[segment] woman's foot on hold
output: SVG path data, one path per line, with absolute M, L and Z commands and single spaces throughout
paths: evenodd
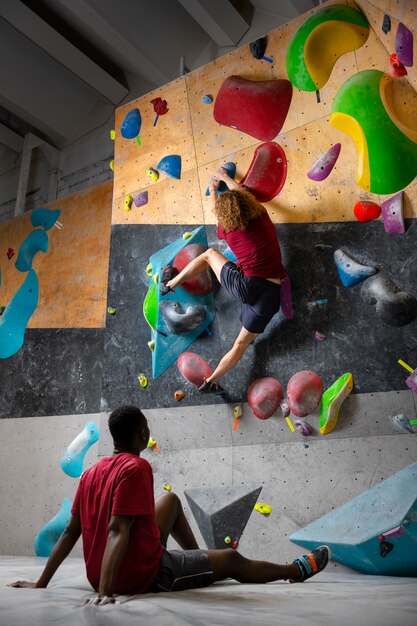
M 170 287 L 166 284 L 171 280 L 178 274 L 178 270 L 173 266 L 169 265 L 164 268 L 161 279 L 160 286 L 160 295 L 164 296 L 171 291 L 175 291 Z
M 203 381 L 205 382 L 198 389 L 200 393 L 210 393 L 219 396 L 223 396 L 227 394 L 227 393 L 218 383 L 214 382 Z
M 331 558 L 331 549 L 327 546 L 323 545 L 313 550 L 309 553 L 294 560 L 294 562 L 298 567 L 300 571 L 300 578 L 294 579 L 290 579 L 290 583 L 303 582 L 309 578 L 322 571 L 328 564 Z

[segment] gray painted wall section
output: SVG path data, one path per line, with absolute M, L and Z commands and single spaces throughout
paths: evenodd
M 346 400 L 336 431 L 326 436 L 316 435 L 305 439 L 290 430 L 281 416 L 265 421 L 256 420 L 246 404 L 237 432 L 233 431 L 233 407 L 225 405 L 190 407 L 146 411 L 152 435 L 157 441 L 160 452 L 148 449 L 143 453 L 154 469 L 155 496 L 164 493 L 163 485 L 169 483 L 182 500 L 187 516 L 199 541 L 204 545 L 183 493 L 185 488 L 237 485 L 262 486 L 261 499 L 274 507 L 271 516 L 265 517 L 253 511 L 240 543 L 240 550 L 249 557 L 290 562 L 301 550 L 287 539 L 293 532 L 408 465 L 417 459 L 417 435 L 399 432 L 390 420 L 393 415 L 403 411 L 411 420 L 417 416 L 415 397 L 412 391 L 385 393 L 353 395 Z M 56 514 L 64 497 L 73 498 L 78 481 L 65 475 L 60 468 L 59 461 L 68 445 L 90 419 L 100 426 L 100 440 L 87 452 L 85 468 L 91 466 L 98 458 L 112 453 L 112 441 L 107 429 L 108 414 L 92 415 L 22 418 L 0 420 L 0 491 L 2 495 L 2 532 L 0 538 L 0 553 L 14 555 L 33 555 L 33 539 L 43 524 Z M 314 427 L 318 427 L 318 413 L 307 418 Z M 81 556 L 81 542 L 75 549 L 74 556 Z M 332 565 L 339 570 L 346 569 L 338 565 Z

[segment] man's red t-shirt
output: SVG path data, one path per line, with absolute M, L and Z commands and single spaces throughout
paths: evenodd
M 274 225 L 271 220 L 266 211 L 259 216 L 249 221 L 245 230 L 236 229 L 228 232 L 225 232 L 220 223 L 217 228 L 218 239 L 225 239 L 230 248 L 237 258 L 244 275 L 267 279 L 268 278 L 283 278 L 287 275 L 282 264 L 280 247 Z
M 102 560 L 108 537 L 108 525 L 111 515 L 136 516 L 131 527 L 128 546 L 120 567 L 114 592 L 124 594 L 145 593 L 152 583 L 158 571 L 162 552 L 159 527 L 156 525 L 152 469 L 147 461 L 133 454 L 126 452 L 102 459 L 90 469 L 82 474 L 71 512 L 80 516 L 84 555 L 88 581 L 97 592 L 99 584 Z

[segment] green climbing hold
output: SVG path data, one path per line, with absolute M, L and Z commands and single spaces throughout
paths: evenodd
M 156 330 L 157 321 L 158 317 L 158 305 L 157 292 L 155 284 L 151 284 L 145 297 L 143 304 L 143 312 L 145 319 L 149 325 L 153 330 Z
M 335 428 L 339 416 L 340 408 L 343 402 L 353 389 L 353 378 L 351 373 L 345 373 L 336 380 L 322 395 L 320 409 L 320 434 L 328 434 Z

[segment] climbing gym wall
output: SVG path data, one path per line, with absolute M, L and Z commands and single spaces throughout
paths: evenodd
M 401 22 L 415 32 L 416 15 L 412 3 L 329 3 L 268 34 L 265 55 L 274 62 L 254 58 L 246 45 L 116 111 L 115 171 L 108 301 L 118 312 L 106 323 L 102 407 L 106 413 L 123 401 L 138 403 L 146 411 L 159 452 L 152 447 L 146 454 L 153 464 L 157 494 L 167 482 L 180 494 L 189 487 L 264 486 L 260 498 L 273 507 L 269 517 L 253 513 L 240 543 L 242 550 L 252 555 L 291 559 L 297 549 L 286 540 L 294 532 L 404 467 L 417 457 L 415 437 L 401 428 L 400 414 L 416 419 L 415 395 L 404 383 L 409 374 L 398 362 L 398 358 L 416 368 L 416 283 L 412 266 L 417 237 L 416 151 L 416 72 L 410 63 L 403 78 L 391 77 L 389 58 L 396 48 L 396 33 Z M 155 377 L 155 355 L 168 329 L 158 312 L 157 284 L 164 262 L 175 258 L 171 246 L 186 246 L 203 225 L 208 243 L 225 252 L 225 243 L 217 240 L 215 220 L 205 191 L 210 177 L 219 166 L 236 164 L 235 180 L 253 183 L 258 192 L 279 191 L 265 204 L 276 226 L 292 288 L 292 319 L 280 313 L 223 380 L 230 402 L 197 393 L 197 387 L 183 378 L 175 361 Z M 266 421 L 257 420 L 246 402 L 248 386 L 257 378 L 272 377 L 280 381 L 284 392 L 291 377 L 301 370 L 312 370 L 322 378 L 324 389 L 332 391 L 340 410 L 339 420 L 320 416 L 319 407 L 306 418 L 314 433 L 305 439 L 285 421 L 280 408 Z M 296 34 L 309 18 L 332 6 L 362 10 L 355 28 L 341 22 L 326 29 L 320 21 L 315 22 L 317 55 L 308 59 L 311 74 L 320 84 L 309 91 L 292 84 L 292 98 L 288 97 L 288 51 Z M 213 367 L 232 344 L 240 329 L 238 305 L 214 284 L 215 321 L 186 347 Z M 280 81 L 281 100 L 274 113 L 284 121 L 276 134 L 268 137 L 261 97 L 255 100 L 262 81 Z M 403 290 L 407 306 L 388 320 L 378 303 L 379 285 L 363 278 L 386 277 L 385 295 Z M 112 449 L 108 435 L 102 434 L 99 451 L 105 455 Z M 125 134 L 132 110 L 140 112 L 130 136 Z M 390 233 L 392 212 L 401 217 L 397 232 Z M 385 13 L 390 19 L 390 30 L 382 29 Z M 377 112 L 381 116 L 378 129 L 371 123 Z M 153 105 L 166 102 L 159 117 Z M 179 402 L 174 399 L 178 389 L 185 394 Z M 179 295 L 172 298 L 186 308 Z M 327 410 L 332 395 L 326 392 Z
M 248 556 L 291 560 L 300 550 L 287 537 L 416 460 L 416 438 L 395 415 L 416 419 L 416 395 L 405 383 L 409 373 L 397 361 L 417 368 L 417 326 L 414 307 L 417 290 L 413 263 L 417 241 L 416 133 L 417 73 L 412 63 L 403 77 L 391 77 L 389 58 L 396 48 L 396 34 L 401 23 L 416 34 L 416 17 L 413 2 L 330 2 L 267 35 L 266 59 L 255 59 L 247 45 L 116 110 L 113 196 L 108 184 L 51 204 L 47 209 L 62 211 L 45 235 L 26 245 L 24 272 L 14 267 L 22 243 L 42 224 L 34 225 L 30 213 L 0 227 L 3 302 L 7 307 L 31 271 L 36 273 L 40 298 L 28 321 L 21 348 L 0 362 L 3 382 L 1 417 L 21 419 L 0 420 L 1 440 L 13 442 L 8 454 L 0 455 L 1 474 L 14 470 L 19 487 L 7 486 L 11 501 L 8 528 L 0 551 L 31 554 L 34 533 L 59 512 L 63 497 L 73 498 L 78 478 L 64 476 L 58 465 L 69 445 L 69 466 L 86 453 L 84 468 L 113 449 L 105 426 L 109 412 L 120 404 L 134 403 L 146 411 L 155 445 L 143 453 L 154 467 L 156 494 L 169 484 L 180 495 L 197 535 L 201 537 L 184 496 L 184 490 L 202 487 L 263 487 L 259 498 L 273 508 L 268 517 L 254 510 L 239 544 Z M 169 331 L 177 323 L 172 296 L 170 312 L 159 310 L 158 277 L 165 262 L 196 246 L 212 245 L 225 252 L 225 243 L 217 239 L 215 221 L 206 192 L 208 180 L 216 169 L 224 164 L 260 194 L 276 227 L 288 276 L 286 306 L 249 348 L 236 368 L 223 377 L 229 400 L 199 394 L 196 385 L 182 378 L 177 363 L 182 350 L 194 352 L 213 368 L 232 344 L 240 329 L 238 305 L 213 280 L 213 290 L 178 298 L 180 309 L 190 307 L 196 327 L 183 334 Z M 257 419 L 248 404 L 248 387 L 258 378 L 278 379 L 285 397 L 290 378 L 302 370 L 313 370 L 322 380 L 328 412 L 321 416 L 319 405 L 305 418 L 314 431 L 304 438 L 294 426 L 297 416 L 278 408 L 268 420 Z M 318 54 L 305 53 L 308 76 L 301 72 L 301 80 L 319 81 L 309 91 L 295 85 L 287 54 L 298 31 L 307 41 L 303 26 L 323 8 L 360 8 L 354 27 L 340 19 L 333 31 L 319 21 L 312 23 Z M 13 494 L 40 490 L 47 479 L 51 486 L 47 501 L 32 506 L 28 523 L 15 527 L 11 521 L 21 505 Z M 261 90 L 272 80 L 272 94 L 281 93 L 275 116 L 266 117 Z M 100 428 L 99 444 L 92 447 L 93 428 L 72 446 L 71 442 L 90 420 Z M 393 313 L 380 303 L 381 295 L 396 302 L 395 290 L 405 293 Z M 329 389 L 339 380 L 335 394 L 339 417 L 330 414 Z M 379 160 L 382 140 L 389 135 L 386 151 L 394 163 Z M 385 123 L 376 134 L 371 123 L 377 109 Z M 353 390 L 342 376 L 351 373 Z M 7 259 L 8 248 L 14 249 L 14 258 Z

